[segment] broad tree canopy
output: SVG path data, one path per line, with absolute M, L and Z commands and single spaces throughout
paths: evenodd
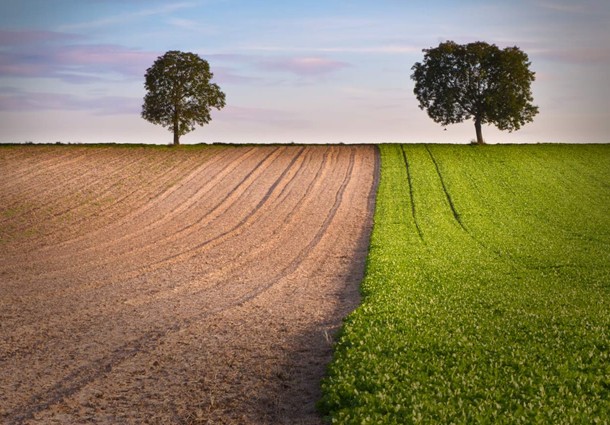
M 210 108 L 222 109 L 225 105 L 225 95 L 217 84 L 210 82 L 213 76 L 207 61 L 195 54 L 176 51 L 169 51 L 157 59 L 145 73 L 145 87 L 147 91 L 142 109 L 142 117 L 154 124 L 159 124 L 173 132 L 175 145 L 179 144 L 179 137 L 195 129 L 195 125 L 203 126 L 211 121 Z
M 512 131 L 531 121 L 538 112 L 538 107 L 531 104 L 533 100 L 530 87 L 535 78 L 535 73 L 529 70 L 528 56 L 517 47 L 510 47 L 502 49 L 484 42 L 477 42 L 461 45 L 451 41 L 441 43 L 438 47 L 422 50 L 425 54 L 422 62 L 415 63 L 411 77 L 415 82 L 414 92 L 419 102 L 419 108 L 427 110 L 429 116 L 436 122 L 445 125 L 462 122 L 466 119 L 473 119 L 477 137 L 477 143 L 484 143 L 480 124 L 494 124 L 498 129 Z

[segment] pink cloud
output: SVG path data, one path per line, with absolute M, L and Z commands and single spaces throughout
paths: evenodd
M 24 92 L 12 89 L 13 90 L 2 90 L 5 92 L 0 94 L 0 111 L 32 111 L 55 110 L 72 111 L 81 110 L 90 111 L 97 115 L 106 115 L 139 114 L 141 106 L 141 99 L 115 96 L 103 96 L 95 98 L 83 98 L 67 94 L 48 93 L 40 92 L 34 93 Z
M 610 47 L 603 46 L 605 47 L 593 47 L 573 49 L 556 49 L 542 50 L 534 54 L 545 59 L 558 62 L 582 64 L 606 64 L 610 65 Z
M 26 58 L 13 54 L 0 52 L 0 76 L 36 77 L 41 76 L 48 76 L 49 70 L 45 64 L 30 58 Z
M 214 76 L 212 81 L 221 84 L 250 84 L 259 82 L 261 80 L 259 78 L 241 75 L 235 72 L 233 68 L 227 67 L 218 67 L 214 66 L 212 70 Z
M 260 63 L 261 67 L 267 70 L 276 71 L 284 71 L 303 76 L 314 76 L 332 73 L 349 66 L 349 64 L 344 62 L 318 57 L 298 57 L 294 58 L 288 58 L 271 60 L 267 60 Z
M 157 53 L 131 49 L 117 45 L 109 45 L 63 44 L 67 41 L 71 42 L 78 38 L 69 34 L 43 31 L 0 31 L 0 44 L 3 48 L 0 52 L 0 76 L 6 76 L 56 78 L 73 83 L 101 80 L 104 74 L 113 73 L 128 78 L 142 78 L 146 70 L 158 55 Z
M 105 72 L 110 71 L 126 76 L 134 76 L 143 77 L 146 70 L 153 62 L 158 57 L 156 53 L 133 50 L 121 46 L 113 45 L 86 45 L 82 46 L 67 46 L 55 52 L 52 58 L 54 63 L 60 66 L 83 70 L 84 71 L 97 72 L 101 71 Z
M 49 31 L 27 30 L 12 31 L 10 30 L 0 30 L 0 46 L 21 46 L 29 44 L 51 43 L 54 42 L 73 41 L 83 38 L 80 36 L 58 32 Z
M 75 44 L 74 42 L 84 38 L 65 33 L 45 31 L 8 31 L 0 30 L 0 76 L 38 78 L 55 78 L 69 83 L 78 84 L 106 80 L 118 76 L 127 79 L 143 80 L 146 71 L 161 53 L 127 48 L 121 45 L 105 44 Z M 217 71 L 216 81 L 235 83 L 253 82 L 254 78 L 236 74 L 231 68 L 218 68 L 214 67 L 212 71 Z M 218 54 L 209 57 L 223 61 L 244 61 L 243 57 L 238 55 Z

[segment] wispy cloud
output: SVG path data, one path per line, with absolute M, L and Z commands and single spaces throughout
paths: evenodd
M 170 18 L 168 21 L 169 24 L 180 29 L 187 30 L 192 30 L 197 29 L 201 26 L 200 25 L 197 21 L 189 19 L 179 18 Z
M 105 17 L 88 21 L 63 25 L 58 28 L 58 31 L 63 32 L 77 31 L 85 29 L 87 30 L 120 24 L 124 24 L 144 18 L 157 15 L 164 16 L 178 10 L 190 8 L 197 6 L 197 3 L 193 2 L 180 2 L 176 3 L 171 3 L 155 7 L 151 7 L 133 12 L 118 14 L 113 16 Z
M 298 52 L 321 53 L 343 53 L 347 54 L 351 53 L 364 54 L 402 54 L 407 53 L 420 52 L 423 47 L 414 45 L 402 44 L 385 44 L 376 46 L 362 47 L 349 46 L 309 47 L 294 47 L 274 45 L 249 45 L 241 47 L 240 50 L 247 51 L 274 52 Z
M 586 47 L 575 49 L 563 49 L 559 48 L 543 49 L 533 52 L 536 56 L 553 62 L 557 62 L 573 64 L 589 65 L 606 65 L 610 66 L 610 46 L 603 46 L 599 47 Z
M 561 1 L 555 1 L 547 0 L 545 1 L 539 1 L 538 4 L 541 7 L 545 9 L 549 9 L 554 11 L 566 13 L 583 13 L 587 12 L 588 8 L 586 2 L 579 2 L 567 1 L 569 2 Z
M 221 66 L 217 67 L 216 66 L 212 69 L 214 76 L 213 81 L 222 84 L 228 83 L 231 84 L 252 84 L 261 82 L 261 77 L 245 76 L 235 70 L 234 68 Z
M 126 114 L 133 115 L 139 113 L 141 106 L 141 99 L 116 96 L 104 96 L 92 98 L 84 98 L 74 95 L 43 92 L 33 93 L 22 91 L 8 90 L 0 90 L 0 111 L 42 111 L 49 110 L 72 111 L 89 111 L 96 115 L 119 115 Z
M 13 43 L 0 51 L 0 76 L 56 78 L 64 81 L 77 83 L 97 80 L 110 73 L 125 78 L 138 78 L 142 77 L 157 55 L 156 53 L 130 49 L 123 46 L 105 44 L 91 45 L 78 44 L 62 45 L 43 45 L 34 43 L 33 45 L 17 45 Z M 22 31 L 25 40 L 37 40 L 41 34 L 29 31 Z M 10 34 L 4 34 L 4 39 L 12 39 L 18 36 L 17 31 Z M 53 33 L 58 40 L 63 40 L 60 34 Z
M 301 76 L 314 76 L 328 74 L 350 66 L 348 63 L 320 57 L 293 57 L 291 58 L 268 59 L 260 62 L 259 66 L 264 69 L 270 71 L 289 72 Z
M 90 71 L 95 71 L 97 70 L 114 72 L 121 75 L 130 77 L 137 76 L 143 76 L 145 71 L 155 58 L 156 53 L 129 49 L 122 46 L 114 45 L 90 45 L 86 46 L 69 46 L 58 51 L 54 55 L 55 63 L 62 66 Z

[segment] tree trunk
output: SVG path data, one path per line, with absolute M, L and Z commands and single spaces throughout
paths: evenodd
M 174 107 L 173 128 L 173 144 L 175 145 L 179 145 L 179 137 L 180 139 L 179 130 L 179 114 L 178 107 L 176 106 Z
M 477 139 L 477 144 L 485 144 L 485 142 L 483 139 L 481 125 L 481 119 L 479 118 L 475 118 L 475 127 Z

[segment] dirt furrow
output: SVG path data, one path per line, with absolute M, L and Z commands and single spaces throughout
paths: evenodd
M 53 225 L 53 219 L 57 212 L 52 210 L 43 216 L 27 215 L 23 208 L 19 212 L 19 217 L 24 217 L 24 221 L 34 228 L 37 238 L 33 241 L 41 246 L 31 246 L 16 255 L 23 258 L 22 263 L 32 264 L 35 258 L 45 258 L 44 253 L 50 250 L 55 250 L 66 244 L 74 243 L 88 237 L 97 237 L 106 234 L 110 230 L 108 223 L 116 224 L 122 220 L 120 216 L 138 209 L 140 205 L 150 204 L 151 193 L 148 186 L 164 191 L 167 186 L 181 174 L 195 166 L 197 162 L 189 158 L 185 161 L 179 161 L 179 158 L 165 157 L 157 161 L 153 158 L 148 158 L 144 156 L 144 160 L 138 163 L 138 168 L 132 172 L 126 170 L 119 177 L 115 196 L 120 196 L 123 200 L 118 209 L 98 208 L 94 216 L 95 220 L 82 221 L 78 217 L 58 222 L 56 226 Z M 139 178 L 143 172 L 147 173 L 154 172 L 155 166 L 160 171 L 151 185 L 147 178 Z M 92 151 L 93 161 L 78 165 L 78 168 L 90 168 L 95 166 L 95 155 Z M 66 199 L 60 198 L 66 205 L 74 206 Z M 62 181 L 57 176 L 53 176 L 52 181 Z M 12 226 L 14 232 L 21 230 L 18 226 Z M 142 184 L 132 184 L 140 181 Z M 43 226 L 42 230 L 36 227 Z
M 53 219 L 60 219 L 67 213 L 77 214 L 84 204 L 99 203 L 101 199 L 118 194 L 117 188 L 121 183 L 121 176 L 137 173 L 137 169 L 142 166 L 142 159 L 137 152 L 127 152 L 127 155 L 117 156 L 103 152 L 91 152 L 91 157 L 82 162 L 76 173 L 76 177 L 70 180 L 61 178 L 62 183 L 61 187 L 62 192 L 51 197 L 46 194 L 46 198 L 50 198 L 52 202 L 37 205 L 38 209 L 50 208 L 54 210 Z M 53 208 L 54 204 L 61 204 L 65 209 Z M 98 208 L 97 214 L 102 213 Z M 169 164 L 164 165 L 169 169 Z
M 40 302 L 48 302 L 54 298 L 61 297 L 64 299 L 69 298 L 72 293 L 69 289 L 78 284 L 77 288 L 84 289 L 87 285 L 81 280 L 77 279 L 72 281 L 70 286 L 67 282 L 63 282 L 62 287 L 57 289 L 54 293 L 50 293 L 39 286 L 32 288 L 36 296 L 36 300 Z M 48 331 L 54 327 L 54 323 L 45 323 L 43 326 L 37 325 L 21 327 L 22 333 L 15 329 L 15 334 L 19 335 L 11 345 L 13 349 L 12 353 L 6 353 L 0 357 L 5 359 L 24 351 L 18 341 L 27 339 L 19 337 L 25 334 L 32 333 L 35 335 L 51 336 Z M 128 281 L 137 278 L 145 273 L 149 274 L 150 270 L 137 272 L 132 274 L 122 272 L 115 267 L 104 270 L 112 276 L 107 279 L 104 275 L 98 275 L 98 279 L 102 280 L 104 285 L 111 285 L 115 282 L 122 280 Z M 84 312 L 82 311 L 73 312 L 67 311 L 58 311 L 55 308 L 55 316 L 60 320 L 70 322 L 70 316 L 77 316 L 76 322 L 78 326 L 79 318 L 85 313 L 89 316 L 97 314 L 93 311 Z M 290 168 L 294 162 L 293 160 L 284 171 L 280 177 L 278 177 L 268 190 L 267 195 L 275 189 L 278 183 Z M 52 346 L 47 345 L 46 347 L 38 346 L 41 352 L 47 353 L 52 350 Z M 100 292 L 85 294 L 97 298 L 101 295 Z M 91 270 L 86 268 L 83 270 L 85 275 L 91 274 Z M 78 299 L 71 299 L 71 304 L 80 304 Z M 267 199 L 264 197 L 259 202 L 257 206 L 258 208 Z M 36 318 L 36 311 L 30 312 L 30 318 Z M 96 284 L 94 289 L 98 289 L 100 285 Z M 247 216 L 249 217 L 252 215 L 257 208 Z M 62 299 L 57 304 L 64 304 Z M 70 308 L 69 302 L 65 309 Z M 294 161 L 301 154 L 295 156 Z M 22 291 L 21 298 L 23 299 L 24 294 Z M 64 270 L 65 273 L 71 270 Z M 55 322 L 52 318 L 50 322 Z M 110 289 L 116 289 L 114 286 Z M 83 294 L 77 294 L 80 296 Z M 7 319 L 5 323 L 9 321 Z M 43 341 L 41 338 L 39 341 Z M 22 285 L 21 281 L 19 284 Z
M 310 158 L 314 163 L 303 166 L 293 175 L 276 200 L 266 208 L 271 209 L 274 214 L 263 215 L 262 218 L 275 217 L 272 222 L 265 226 L 255 225 L 261 217 L 249 224 L 255 229 L 248 234 L 242 232 L 239 236 L 239 244 L 232 244 L 240 249 L 233 249 L 229 252 L 217 250 L 200 253 L 199 258 L 205 258 L 205 263 L 198 261 L 195 268 L 189 262 L 185 267 L 196 269 L 196 273 L 190 272 L 191 277 L 183 287 L 199 288 L 197 277 L 204 274 L 207 280 L 212 280 L 216 277 L 226 276 L 234 270 L 239 274 L 244 267 L 252 267 L 259 263 L 258 256 L 265 250 L 281 249 L 281 244 L 288 243 L 288 238 L 299 231 L 304 217 L 315 217 L 316 204 L 315 199 L 307 197 L 313 186 L 323 184 L 319 178 L 334 168 L 335 163 L 326 165 L 329 152 L 324 152 L 323 158 Z M 142 270 L 137 274 L 131 275 L 117 272 L 114 279 L 104 279 L 104 283 L 97 281 L 93 285 L 82 282 L 77 285 L 63 286 L 52 292 L 42 291 L 40 287 L 27 299 L 30 304 L 56 302 L 53 300 L 60 296 L 62 301 L 55 304 L 66 304 L 65 311 L 56 311 L 56 317 L 60 317 L 64 320 L 69 320 L 70 316 L 83 314 L 79 311 L 70 311 L 70 306 L 77 303 L 73 298 L 80 297 L 82 292 L 87 292 L 87 296 L 96 297 L 104 297 L 100 292 L 103 286 L 111 286 L 111 290 L 124 293 L 124 283 L 143 274 L 151 276 L 152 270 Z M 165 296 L 177 296 L 178 282 L 160 289 L 154 288 L 155 293 L 154 298 L 159 299 Z M 135 298 L 122 301 L 131 305 L 136 305 L 149 302 L 151 294 L 140 294 Z M 173 267 L 170 272 L 185 276 L 186 272 L 180 269 L 178 263 L 178 267 Z M 306 173 L 320 162 L 316 174 Z M 288 194 L 300 197 L 295 201 L 287 201 Z M 29 321 L 36 322 L 36 311 L 30 314 Z M 310 210 L 304 210 L 301 206 L 305 199 Z M 303 196 L 300 186 L 306 187 L 307 191 Z M 27 327 L 27 322 L 21 322 L 21 327 Z M 44 332 L 43 328 L 29 332 Z M 225 240 L 224 244 L 231 244 L 231 240 Z M 20 301 L 24 300 L 23 292 Z M 307 181 L 311 182 L 307 185 L 303 184 Z M 289 227 L 289 221 L 294 221 Z M 312 226 L 318 226 L 314 222 Z M 296 219 L 291 219 L 296 215 Z M 27 328 L 23 332 L 28 332 Z
M 143 275 L 149 275 L 155 270 L 161 268 L 162 264 L 152 263 L 141 266 L 131 271 L 124 271 L 115 263 L 109 262 L 110 266 L 105 268 L 101 273 L 91 268 L 87 268 L 87 264 L 78 264 L 82 273 L 80 281 L 74 279 L 70 282 L 64 282 L 58 287 L 52 285 L 57 276 L 52 273 L 46 275 L 45 279 L 51 286 L 35 286 L 29 294 L 22 290 L 19 300 L 5 300 L 14 305 L 23 303 L 24 298 L 28 298 L 28 303 L 33 304 L 41 302 L 52 302 L 56 298 L 61 297 L 62 301 L 71 297 L 81 297 L 80 293 L 84 291 L 91 291 L 90 296 L 99 296 L 98 292 L 104 286 L 113 286 L 113 290 L 121 282 L 125 282 Z M 218 274 L 219 267 L 214 265 L 214 257 L 205 252 L 206 262 L 210 267 L 206 270 L 202 270 L 201 266 L 197 266 L 197 273 L 211 273 Z M 233 227 L 235 228 L 243 226 L 256 215 L 260 217 L 253 208 L 242 221 Z M 228 254 L 224 253 L 226 264 L 238 264 L 239 260 L 245 258 L 245 253 L 239 254 L 239 258 L 225 258 Z M 264 245 L 266 240 L 260 241 L 256 240 L 246 251 L 250 252 L 256 246 Z M 97 279 L 93 282 L 87 282 L 86 276 L 95 272 Z M 260 205 L 268 201 L 264 197 L 255 199 Z M 79 312 L 71 312 L 60 312 L 65 320 L 65 314 L 79 314 Z M 190 251 L 185 258 L 191 258 L 197 254 Z M 166 266 L 177 261 L 167 260 L 163 261 Z M 32 311 L 30 316 L 34 322 L 36 315 L 36 311 Z M 24 285 L 23 281 L 15 278 L 15 284 Z M 283 179 L 280 175 L 271 188 L 275 189 L 274 185 Z M 224 236 L 225 244 L 230 232 L 228 230 Z M 260 237 L 260 231 L 255 231 L 254 238 Z M 132 262 L 127 262 L 127 267 L 133 267 Z M 225 227 L 221 222 L 216 227 L 221 228 Z M 243 246 L 243 236 L 240 241 L 239 246 Z M 71 269 L 63 269 L 64 274 Z M 282 220 L 275 220 L 279 225 Z M 206 242 L 218 242 L 218 240 L 211 241 Z M 28 325 L 23 322 L 21 326 Z M 165 253 L 161 249 L 160 254 Z M 37 332 L 43 332 L 40 328 Z M 123 256 L 123 260 L 128 258 Z M 38 276 L 34 275 L 34 279 Z M 264 189 L 269 191 L 274 190 Z
M 160 159 L 155 166 L 162 170 L 155 178 L 155 182 L 149 182 L 147 178 L 143 178 L 141 185 L 130 185 L 126 178 L 131 179 L 144 171 L 151 166 L 150 161 L 139 161 L 135 170 L 126 169 L 122 174 L 118 174 L 112 183 L 116 187 L 112 196 L 120 197 L 125 201 L 116 208 L 109 210 L 107 214 L 103 214 L 110 206 L 106 206 L 96 209 L 95 213 L 98 220 L 122 211 L 133 213 L 134 210 L 138 210 L 138 205 L 146 206 L 150 204 L 151 192 L 145 188 L 149 184 L 164 192 L 167 185 L 174 187 L 176 179 L 181 180 L 183 174 L 201 166 L 201 158 L 196 162 L 191 160 L 179 162 L 169 157 Z M 126 222 L 132 227 L 141 221 L 137 217 L 132 220 L 121 219 L 108 223 L 100 223 L 94 231 L 82 233 L 71 239 L 60 238 L 61 242 L 48 245 L 29 250 L 25 253 L 20 253 L 23 258 L 21 263 L 34 264 L 38 261 L 59 260 L 61 256 L 58 250 L 65 247 L 69 254 L 76 250 L 81 253 L 86 249 L 91 249 L 93 239 L 98 243 L 104 236 L 108 236 L 114 228 Z M 39 233 L 41 238 L 49 236 L 57 239 L 57 233 L 62 233 L 62 223 L 58 226 L 48 226 L 48 231 Z M 63 223 L 63 226 L 77 226 L 84 221 L 86 217 L 79 217 Z M 67 196 L 58 200 L 68 205 L 70 210 L 77 210 L 77 205 Z M 88 168 L 95 165 L 90 163 L 83 163 L 78 168 Z M 106 180 L 106 176 L 102 175 L 96 181 Z M 52 218 L 60 212 L 52 211 Z M 116 230 L 124 234 L 125 228 Z M 51 255 L 46 255 L 50 250 L 55 251 Z M 12 261 L 16 265 L 23 265 L 16 261 Z M 86 222 L 82 224 L 94 224 Z
M 173 205 L 184 222 L 146 220 L 141 226 L 125 221 L 122 228 L 107 222 L 106 249 L 94 250 L 95 238 L 87 237 L 48 251 L 49 259 L 33 268 L 16 268 L 19 257 L 1 258 L 6 264 L 0 285 L 5 296 L 0 306 L 0 421 L 11 424 L 85 423 L 320 423 L 313 406 L 318 394 L 318 382 L 330 357 L 332 332 L 356 302 L 371 222 L 373 190 L 379 161 L 372 146 L 253 147 L 258 153 L 244 154 L 243 148 L 229 148 L 211 153 L 230 160 L 220 172 L 214 158 L 185 184 L 177 183 L 169 196 L 157 195 L 139 209 L 153 218 L 155 210 Z M 102 256 L 98 261 L 59 269 L 52 261 L 54 252 L 67 253 L 72 249 L 76 260 Z M 253 167 L 251 160 L 271 153 L 271 160 Z M 135 232 L 140 228 L 138 237 L 121 239 L 120 229 Z M 117 216 L 128 217 L 131 211 L 114 211 Z M 163 170 L 149 170 L 150 177 Z M 188 154 L 177 149 L 175 155 Z
M 74 151 L 68 154 L 55 158 L 50 161 L 42 161 L 27 172 L 18 172 L 13 175 L 9 176 L 2 183 L 3 192 L 9 195 L 25 195 L 29 197 L 37 197 L 46 193 L 43 186 L 40 182 L 49 178 L 53 178 L 67 182 L 79 176 L 79 169 L 73 165 L 80 163 L 86 157 L 87 153 L 82 151 L 78 152 Z M 52 191 L 61 190 L 60 186 L 45 188 Z
M 48 173 L 75 161 L 83 157 L 84 152 L 76 150 L 66 150 L 59 155 L 54 148 L 44 147 L 27 147 L 22 149 L 29 154 L 23 159 L 18 159 L 21 163 L 14 173 L 13 172 L 10 179 L 2 183 L 8 194 L 10 189 L 14 189 L 18 193 L 24 189 L 22 180 L 31 181 L 36 179 L 43 174 Z M 6 159 L 9 161 L 17 159 Z M 29 187 L 24 188 L 29 190 Z
M 34 305 L 40 302 L 54 302 L 54 299 L 61 297 L 59 304 L 63 304 L 72 297 L 80 297 L 80 292 L 87 291 L 98 291 L 104 286 L 112 286 L 112 291 L 119 282 L 127 282 L 131 279 L 135 279 L 143 275 L 147 275 L 160 268 L 160 264 L 151 264 L 139 267 L 130 272 L 125 272 L 120 269 L 120 264 L 110 262 L 110 266 L 100 271 L 78 264 L 80 273 L 78 279 L 74 277 L 69 281 L 61 281 L 60 287 L 55 284 L 61 277 L 61 273 L 50 273 L 46 275 L 43 285 L 31 286 L 31 292 L 21 291 L 19 300 L 4 299 L 4 302 L 16 308 L 24 308 L 18 306 L 24 303 L 24 299 L 28 299 L 28 304 Z M 29 286 L 21 279 L 15 277 L 14 284 L 21 286 Z M 29 315 L 34 322 L 38 312 L 34 309 Z M 89 281 L 87 276 L 95 273 L 96 277 L 95 281 Z M 92 292 L 89 296 L 99 296 L 98 292 Z M 37 329 L 32 332 L 44 332 L 44 329 Z M 126 267 L 133 267 L 132 263 L 127 262 Z M 43 277 L 34 274 L 33 279 Z M 223 224 L 219 222 L 218 228 L 223 228 Z M 159 254 L 164 254 L 164 250 L 160 250 Z M 70 271 L 64 268 L 63 273 Z M 27 327 L 27 322 L 21 325 Z M 122 257 L 123 261 L 127 257 Z M 166 264 L 171 263 L 166 260 Z M 68 313 L 79 314 L 73 312 Z
M 170 215 L 177 198 L 189 199 L 181 194 L 189 185 L 180 184 L 178 190 L 172 191 L 172 195 L 165 198 L 163 203 L 159 203 L 155 209 L 159 213 L 151 212 L 149 219 L 140 216 L 129 222 L 116 233 L 107 231 L 97 239 L 89 238 L 84 240 L 82 245 L 50 255 L 47 253 L 39 258 L 43 267 L 37 267 L 40 264 L 31 257 L 28 267 L 35 267 L 40 271 L 31 270 L 30 275 L 37 278 L 43 275 L 49 278 L 59 276 L 72 269 L 84 270 L 90 272 L 105 268 L 109 264 L 127 266 L 131 272 L 153 264 L 159 260 L 150 259 L 150 255 L 166 256 L 167 243 L 171 245 L 179 235 L 180 240 L 188 240 L 188 234 L 198 230 L 195 226 L 203 223 L 208 224 L 222 215 L 236 200 L 241 198 L 246 189 L 250 187 L 264 170 L 279 157 L 279 151 L 273 150 L 257 160 L 246 176 L 239 179 L 231 190 L 209 211 L 205 208 L 199 211 L 195 222 L 183 225 L 184 217 L 180 217 L 165 227 L 154 226 L 155 221 L 164 220 L 165 213 Z M 158 233 L 139 231 L 148 223 L 153 223 L 151 227 L 158 228 Z M 154 250 L 149 249 L 151 245 L 155 246 Z M 119 271 L 115 267 L 114 274 Z M 117 262 L 118 257 L 122 260 Z M 76 247 L 76 258 L 74 252 Z
M 320 168 L 311 179 L 296 173 L 274 201 L 266 205 L 267 211 L 260 211 L 256 217 L 250 216 L 249 227 L 233 238 L 239 238 L 239 250 L 232 249 L 228 254 L 221 249 L 213 250 L 207 249 L 205 253 L 200 253 L 199 258 L 205 258 L 205 264 L 197 266 L 197 275 L 186 285 L 176 285 L 154 294 L 154 300 L 177 294 L 178 290 L 184 296 L 199 296 L 217 288 L 204 283 L 228 277 L 234 281 L 239 281 L 241 286 L 245 286 L 244 270 L 248 270 L 250 275 L 256 275 L 257 267 L 266 267 L 259 259 L 271 252 L 282 252 L 282 248 L 296 238 L 301 237 L 301 233 L 311 236 L 311 232 L 303 231 L 303 229 L 324 228 L 324 224 L 319 220 L 312 220 L 325 212 L 320 210 L 320 196 L 332 196 L 334 190 L 330 187 L 315 199 L 307 196 L 313 188 L 323 183 L 321 176 L 326 175 L 321 171 L 330 171 L 334 163 L 327 164 L 327 155 L 323 156 Z M 299 177 L 298 182 L 302 187 L 306 181 L 311 181 L 306 187 L 305 194 L 301 195 L 297 189 L 288 190 L 295 177 Z M 276 269 L 289 269 L 291 263 L 285 264 L 281 261 L 288 259 L 283 257 L 273 262 Z M 235 245 L 232 239 L 224 239 L 218 247 Z M 128 300 L 134 305 L 152 301 L 147 295 L 145 301 Z M 286 191 L 291 193 L 291 199 L 287 199 Z

